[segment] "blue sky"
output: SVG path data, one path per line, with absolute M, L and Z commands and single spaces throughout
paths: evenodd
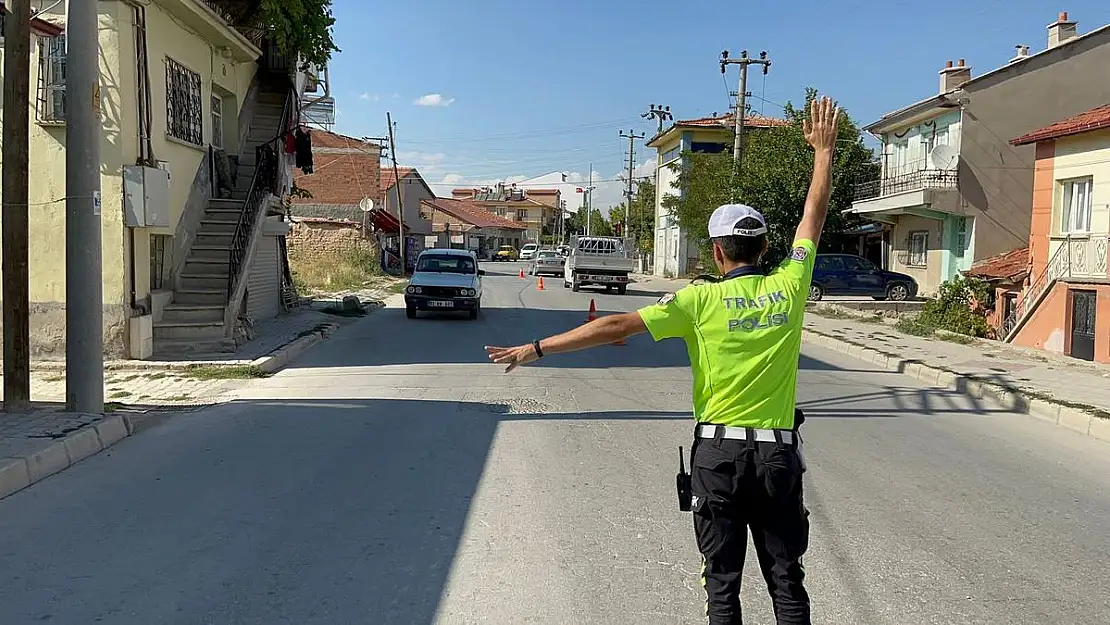
M 901 0 L 799 0 L 788 5 L 611 0 L 544 2 L 529 0 L 412 0 L 384 3 L 361 0 L 334 0 L 336 42 L 342 50 L 329 67 L 338 110 L 337 131 L 356 136 L 385 136 L 387 110 L 393 114 L 401 164 L 416 166 L 439 194 L 449 194 L 450 187 L 503 180 L 518 181 L 554 171 L 568 172 L 571 183 L 585 178 L 590 162 L 600 183 L 594 202 L 600 208 L 619 201 L 622 183 L 614 181 L 626 164 L 627 140 L 618 137 L 619 130 L 654 133 L 655 124 L 639 117 L 651 103 L 669 105 L 676 118 L 693 118 L 728 111 L 727 89 L 735 90 L 739 71 L 731 65 L 725 83 L 716 60 L 724 48 L 736 57 L 744 47 L 753 55 L 765 49 L 774 63 L 765 79 L 757 70 L 749 75 L 753 110 L 776 115 L 787 100 L 798 102 L 809 85 L 837 99 L 857 122 L 867 123 L 887 112 L 935 93 L 944 61 L 965 58 L 976 76 L 1006 63 L 1020 43 L 1036 52 L 1046 47 L 1046 27 L 1064 9 L 1084 33 L 1110 21 L 1106 0 L 1068 0 L 1063 4 L 1031 0 L 971 0 L 959 3 L 924 4 Z M 637 141 L 638 174 L 650 172 L 651 151 Z M 572 207 L 581 199 L 566 197 Z

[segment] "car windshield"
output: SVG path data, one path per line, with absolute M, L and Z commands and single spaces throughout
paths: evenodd
M 417 272 L 432 272 L 449 273 L 472 274 L 476 272 L 475 262 L 472 258 L 460 255 L 424 255 L 420 257 L 417 268 Z
M 556 256 L 556 253 L 553 251 L 546 250 L 538 252 L 537 256 L 540 258 L 551 258 Z
M 502 246 L 500 249 L 500 251 L 512 251 L 514 248 L 511 246 Z

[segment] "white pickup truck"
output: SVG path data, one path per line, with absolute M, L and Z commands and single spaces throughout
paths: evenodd
M 570 288 L 577 293 L 582 286 L 593 285 L 604 286 L 606 290 L 624 294 L 630 281 L 629 275 L 635 269 L 635 261 L 632 255 L 631 241 L 619 237 L 582 236 L 572 238 L 570 246 L 571 250 L 565 264 L 564 279 L 564 288 Z

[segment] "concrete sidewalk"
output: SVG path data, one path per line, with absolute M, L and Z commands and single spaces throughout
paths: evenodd
M 1008 409 L 1038 417 L 1100 439 L 1110 440 L 1110 366 L 1090 363 L 1043 351 L 1019 347 L 996 341 L 958 337 L 957 342 L 939 337 L 919 337 L 904 333 L 893 327 L 894 320 L 839 306 L 833 301 L 808 306 L 803 340 L 830 348 L 911 376 L 939 387 L 950 388 L 974 397 L 993 401 Z M 653 291 L 673 291 L 688 285 L 689 281 L 637 276 L 637 289 Z

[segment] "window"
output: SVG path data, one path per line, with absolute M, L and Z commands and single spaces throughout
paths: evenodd
M 212 145 L 219 149 L 223 149 L 223 99 L 218 95 L 213 93 L 211 97 L 212 133 Z
M 522 221 L 527 220 L 528 216 L 528 209 L 517 209 L 516 213 L 516 217 L 517 221 Z
M 170 59 L 166 58 L 167 136 L 198 146 L 203 145 L 203 115 L 201 81 L 201 75 Z
M 37 111 L 39 120 L 45 122 L 60 122 L 65 120 L 66 49 L 66 39 L 64 34 L 54 37 L 48 37 L 40 38 L 39 53 L 39 79 Z
M 909 234 L 909 246 L 908 265 L 915 266 L 926 266 L 927 262 L 928 240 L 928 231 L 916 231 Z
M 1092 186 L 1092 178 L 1086 178 L 1062 182 L 1062 214 L 1060 232 L 1065 234 L 1072 233 L 1085 233 L 1090 232 L 1092 200 L 1091 196 Z
M 851 272 L 864 273 L 875 271 L 875 266 L 869 261 L 860 257 L 846 256 L 844 258 L 846 269 Z
M 970 227 L 971 222 L 968 217 L 960 217 L 956 219 L 955 230 L 955 243 L 954 254 L 959 258 L 963 258 L 968 248 L 969 241 Z
M 681 151 L 681 146 L 676 146 L 663 154 L 660 160 L 661 164 L 665 164 L 676 159 L 680 157 Z
M 829 272 L 844 271 L 845 267 L 843 259 L 839 256 L 818 256 L 816 264 L 816 270 L 822 272 Z

